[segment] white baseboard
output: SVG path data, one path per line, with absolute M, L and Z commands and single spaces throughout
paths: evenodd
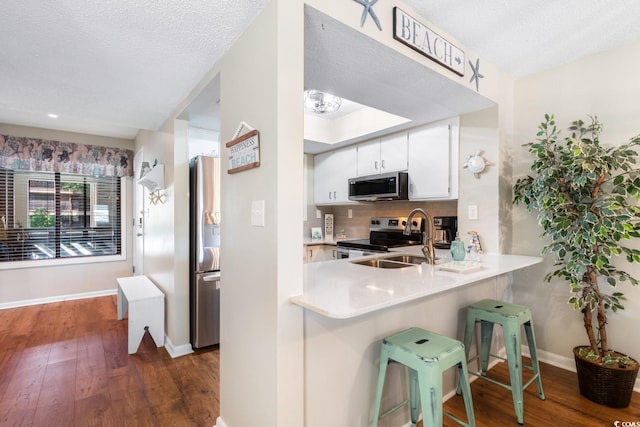
M 218 417 L 214 426 L 215 427 L 226 427 L 226 425 L 222 419 L 221 417 Z
M 117 289 L 112 289 L 108 290 L 100 291 L 63 295 L 50 297 L 16 301 L 5 303 L 0 303 L 0 310 L 5 309 L 29 306 L 34 305 L 58 302 L 81 299 L 99 297 L 117 294 Z
M 165 335 L 165 346 L 164 346 L 166 350 L 172 358 L 175 358 L 187 355 L 194 352 L 193 351 L 191 344 L 187 344 L 176 346 L 172 343 L 168 336 Z
M 576 372 L 575 363 L 573 359 L 538 349 L 537 353 L 539 361 L 546 363 L 550 365 L 564 369 L 572 372 Z M 530 357 L 529 349 L 527 345 L 522 345 L 522 356 Z

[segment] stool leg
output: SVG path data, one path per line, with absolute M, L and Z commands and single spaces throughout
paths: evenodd
M 466 359 L 467 361 L 469 358 L 470 347 L 475 329 L 475 325 L 476 321 L 474 316 L 472 314 L 468 314 L 465 328 L 464 339 L 464 344 Z
M 130 314 L 128 322 L 128 354 L 135 354 L 139 347 L 143 337 L 145 333 L 144 325 L 141 325 L 140 322 L 136 322 L 135 318 L 135 314 Z
M 420 410 L 420 395 L 418 374 L 417 371 L 411 368 L 408 368 L 409 372 L 409 395 L 411 423 L 412 427 L 416 426 L 418 421 Z
M 488 369 L 491 347 L 493 333 L 494 323 L 487 321 L 481 321 L 481 355 L 480 359 L 481 363 L 481 371 L 482 375 L 486 375 Z
M 475 420 L 472 399 L 471 391 L 469 381 L 468 371 L 466 362 L 462 362 L 458 364 L 459 383 L 458 387 L 461 391 L 463 396 L 467 417 L 467 423 L 469 427 L 475 427 Z
M 532 366 L 534 373 L 536 377 L 536 383 L 538 391 L 539 397 L 541 400 L 545 400 L 545 396 L 543 391 L 540 372 L 536 348 L 537 350 L 534 331 L 533 325 L 531 321 L 524 323 L 525 332 L 527 339 Z
M 374 407 L 373 422 L 372 426 L 377 427 L 380 414 L 380 410 L 382 394 L 385 380 L 388 363 L 389 360 L 387 352 L 386 353 L 383 343 L 383 347 L 381 353 L 379 370 L 378 381 L 376 392 L 375 404 Z
M 469 359 L 470 348 L 473 336 L 475 332 L 475 326 L 476 320 L 473 314 L 468 312 L 467 317 L 464 336 L 465 361 L 468 361 Z M 461 395 L 461 388 L 459 384 L 456 390 L 456 394 Z
M 520 325 L 517 325 L 517 330 L 507 322 L 503 327 L 504 329 L 505 344 L 507 355 L 507 359 L 510 375 L 510 382 L 513 399 L 514 407 L 516 414 L 518 423 L 523 425 L 523 394 L 522 371 L 521 341 L 520 336 Z
M 421 400 L 423 424 L 425 427 L 438 426 L 442 426 L 443 420 L 443 415 L 442 374 L 439 372 L 421 370 L 418 375 Z

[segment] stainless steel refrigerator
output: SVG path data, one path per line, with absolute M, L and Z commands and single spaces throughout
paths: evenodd
M 192 348 L 199 348 L 218 344 L 220 339 L 220 266 L 219 262 L 220 248 L 220 159 L 206 156 L 197 156 L 190 161 L 190 318 L 190 331 Z

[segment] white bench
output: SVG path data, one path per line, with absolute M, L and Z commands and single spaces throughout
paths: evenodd
M 164 347 L 164 295 L 146 276 L 134 276 L 123 278 L 117 278 L 118 287 L 117 294 L 117 316 L 118 320 L 124 319 L 124 315 L 128 310 L 128 354 L 136 353 L 147 327 L 149 332 L 157 347 Z

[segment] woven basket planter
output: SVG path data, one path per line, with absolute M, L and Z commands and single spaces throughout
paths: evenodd
M 633 368 L 622 368 L 615 366 L 606 367 L 596 363 L 586 360 L 579 356 L 578 352 L 581 346 L 573 348 L 578 378 L 580 393 L 592 401 L 613 408 L 624 408 L 629 405 L 638 372 L 638 364 Z

